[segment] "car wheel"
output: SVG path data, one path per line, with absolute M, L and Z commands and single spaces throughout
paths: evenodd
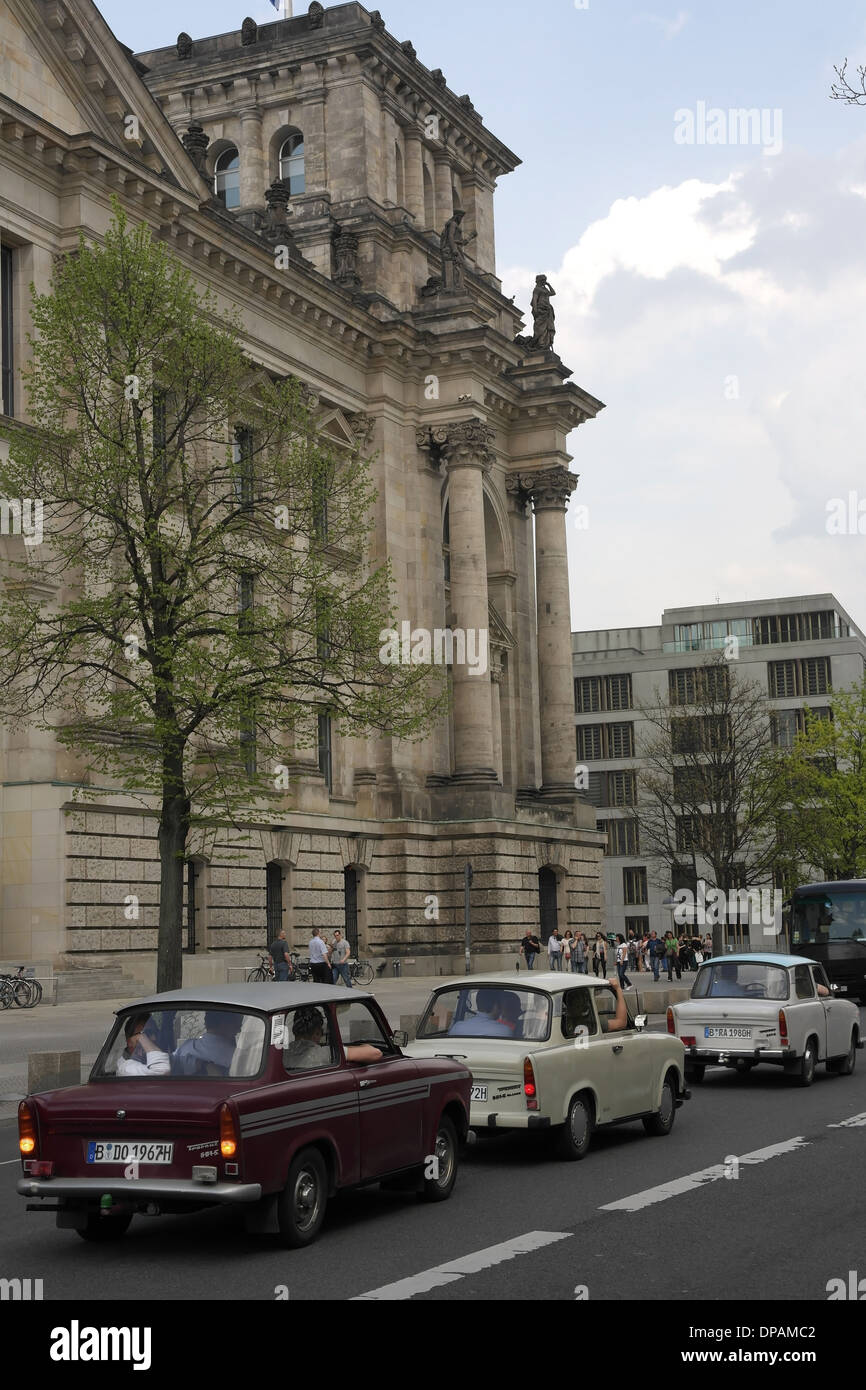
M 316 1149 L 306 1149 L 296 1156 L 290 1167 L 287 1182 L 278 1204 L 278 1221 L 282 1243 L 290 1248 L 300 1248 L 311 1244 L 318 1235 L 324 1219 L 328 1195 L 328 1182 L 324 1160 Z
M 586 1154 L 590 1146 L 594 1124 L 591 1101 L 584 1095 L 577 1095 L 571 1101 L 566 1122 L 561 1128 L 556 1145 L 559 1156 L 565 1160 L 574 1161 L 582 1159 Z
M 849 1052 L 843 1057 L 834 1059 L 828 1063 L 828 1069 L 839 1075 L 848 1076 L 854 1072 L 856 1059 L 858 1036 L 856 1032 L 852 1032 Z
M 684 1069 L 685 1080 L 687 1084 L 701 1084 L 704 1080 L 706 1068 L 705 1064 L 686 1063 Z
M 444 1114 L 440 1119 L 433 1152 L 425 1161 L 425 1175 L 423 1181 L 422 1196 L 425 1201 L 434 1202 L 444 1201 L 450 1196 L 456 1181 L 458 1161 L 458 1143 L 456 1129 L 451 1119 Z M 433 1166 L 433 1176 L 427 1177 L 427 1169 Z M 431 1165 L 431 1159 L 435 1159 L 435 1165 Z
M 109 1242 L 121 1239 L 126 1233 L 132 1220 L 132 1215 L 128 1214 L 104 1216 L 99 1213 L 90 1213 L 87 1218 L 86 1225 L 77 1229 L 77 1234 L 83 1239 L 89 1242 Z
M 806 1044 L 804 1053 L 798 1064 L 794 1073 L 797 1085 L 801 1087 L 809 1087 L 814 1081 L 817 1063 L 817 1048 L 814 1038 L 809 1038 Z
M 647 1133 L 659 1137 L 669 1134 L 673 1127 L 676 1114 L 676 1087 L 674 1079 L 670 1073 L 666 1077 L 663 1085 L 659 1110 L 652 1115 L 644 1116 L 642 1122 Z

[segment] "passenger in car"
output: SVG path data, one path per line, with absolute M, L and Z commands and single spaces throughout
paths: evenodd
M 207 1011 L 205 1015 L 205 1031 L 200 1037 L 186 1040 L 172 1055 L 172 1070 L 182 1075 L 228 1075 L 236 1044 L 236 1038 L 243 1020 L 239 1014 L 221 1011 Z
M 523 1038 L 523 1030 L 521 1022 L 522 1004 L 519 995 L 511 991 L 505 991 L 502 996 L 502 1001 L 500 1007 L 499 1021 L 507 1026 L 513 1038 L 518 1039 Z
M 325 1035 L 325 1021 L 321 1010 L 315 1007 L 304 1007 L 295 1011 L 292 1023 L 294 1040 L 284 1051 L 284 1064 L 287 1070 L 302 1070 L 330 1066 L 333 1060 L 330 1046 L 322 1041 Z M 356 1063 L 369 1063 L 382 1060 L 383 1052 L 371 1044 L 362 1043 L 345 1045 L 346 1060 Z
M 508 1023 L 500 1021 L 503 995 L 503 991 L 490 988 L 479 988 L 476 992 L 474 1015 L 465 1017 L 449 1028 L 449 1036 L 509 1037 L 513 1035 L 512 1028 Z
M 168 1053 L 164 1052 L 146 1030 L 151 1016 L 146 1013 L 125 1020 L 124 1029 L 126 1046 L 117 1064 L 116 1071 L 117 1076 L 149 1075 L 153 1076 L 167 1074 L 170 1070 L 170 1059 Z

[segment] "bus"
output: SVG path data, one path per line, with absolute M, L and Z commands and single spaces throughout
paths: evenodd
M 789 922 L 790 948 L 793 953 L 821 962 L 832 984 L 838 985 L 839 992 L 866 1003 L 866 878 L 801 885 L 794 890 L 789 907 Z

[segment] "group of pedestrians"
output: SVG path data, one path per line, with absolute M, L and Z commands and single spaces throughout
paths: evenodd
M 341 978 L 348 989 L 353 987 L 348 961 L 351 954 L 351 947 L 340 930 L 336 928 L 332 941 L 323 935 L 320 928 L 314 927 L 308 948 L 313 979 L 319 983 L 336 985 Z M 284 928 L 269 945 L 268 949 L 273 962 L 276 981 L 288 981 L 291 973 L 291 954 Z
M 617 934 L 614 949 L 618 978 L 623 989 L 633 988 L 627 972 L 652 971 L 654 980 L 658 982 L 662 968 L 667 970 L 669 981 L 675 973 L 678 981 L 684 972 L 697 970 L 699 959 L 712 954 L 712 937 L 708 932 L 704 938 L 683 933 L 680 937 L 670 928 L 661 938 L 655 930 L 642 936 Z M 582 932 L 574 934 L 568 929 L 562 936 L 555 927 L 546 944 L 549 970 L 588 974 L 592 972 L 598 977 L 605 978 L 607 969 L 608 940 L 599 930 L 592 939 Z M 528 969 L 533 970 L 537 958 L 544 949 L 537 935 L 528 927 L 519 948 Z

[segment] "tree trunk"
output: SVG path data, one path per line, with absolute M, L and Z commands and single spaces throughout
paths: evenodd
M 164 792 L 158 838 L 161 872 L 160 904 L 158 938 L 157 990 L 161 992 L 183 987 L 182 942 L 184 863 L 189 823 L 190 801 L 178 787 L 177 764 L 174 769 L 164 769 Z

